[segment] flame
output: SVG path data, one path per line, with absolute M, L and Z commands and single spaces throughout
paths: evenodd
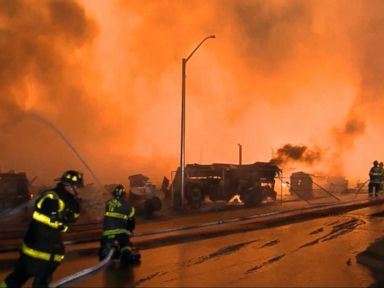
M 383 1 L 343 0 L 333 2 L 280 0 L 264 1 L 228 0 L 224 6 L 221 0 L 203 1 L 123 1 L 69 0 L 33 1 L 4 1 L 0 2 L 0 114 L 0 156 L 2 168 L 26 171 L 46 181 L 50 181 L 69 167 L 84 170 L 82 166 L 57 137 L 26 116 L 30 110 L 41 114 L 52 122 L 70 139 L 100 178 L 107 183 L 127 182 L 127 175 L 144 172 L 157 184 L 179 165 L 180 133 L 181 59 L 189 54 L 204 36 L 215 34 L 218 38 L 205 42 L 187 63 L 186 163 L 238 162 L 237 142 L 243 146 L 243 163 L 269 160 L 272 152 L 288 142 L 321 149 L 321 159 L 310 164 L 311 169 L 359 178 L 365 177 L 373 159 L 384 159 L 384 153 L 377 143 L 381 142 L 383 96 L 384 88 L 380 77 L 383 73 L 383 30 L 384 5 Z M 309 163 L 291 163 L 291 168 L 296 170 Z M 339 13 L 348 6 L 348 13 Z
M 241 196 L 237 194 L 233 196 L 228 202 L 229 203 L 236 203 L 243 204 L 243 202 L 240 197 Z

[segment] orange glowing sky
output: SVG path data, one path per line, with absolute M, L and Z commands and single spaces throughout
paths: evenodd
M 214 33 L 216 37 L 205 42 L 187 63 L 186 163 L 238 163 L 238 142 L 243 145 L 243 163 L 270 160 L 278 149 L 286 144 L 303 145 L 321 152 L 321 159 L 309 165 L 294 160 L 283 165 L 287 175 L 296 170 L 343 175 L 352 180 L 365 180 L 373 159 L 384 160 L 382 129 L 384 125 L 383 113 L 384 71 L 384 2 L 377 0 L 208 0 L 145 0 L 84 0 L 74 1 L 54 0 L 2 0 L 0 7 L 0 170 L 27 171 L 30 178 L 38 176 L 40 181 L 49 183 L 64 170 L 74 168 L 87 172 L 84 166 L 54 131 L 40 121 L 39 116 L 53 123 L 69 140 L 103 183 L 127 183 L 127 175 L 142 173 L 148 176 L 157 184 L 179 165 L 180 140 L 181 59 L 189 54 L 204 37 Z M 95 182 L 88 174 L 88 182 Z

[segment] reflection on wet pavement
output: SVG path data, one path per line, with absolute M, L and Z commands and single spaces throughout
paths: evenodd
M 261 248 L 268 247 L 270 247 L 276 245 L 281 241 L 277 239 L 275 240 L 273 240 L 261 246 Z
M 267 260 L 260 265 L 258 265 L 246 271 L 246 274 L 248 274 L 256 271 L 264 267 L 265 266 L 273 263 L 280 260 L 281 259 L 286 255 L 284 254 L 277 256 Z
M 344 234 L 352 232 L 355 228 L 361 225 L 366 223 L 365 221 L 355 217 L 351 219 L 343 222 L 337 221 L 333 222 L 332 224 L 334 225 L 332 229 L 329 233 L 321 237 L 307 243 L 299 247 L 299 249 L 302 248 L 317 244 L 321 242 L 323 242 L 331 240 L 340 236 Z M 315 230 L 319 232 L 316 233 L 323 232 L 323 231 L 322 227 L 320 232 L 320 230 L 321 229 Z M 316 234 L 314 230 L 314 232 L 309 233 L 311 234 L 310 235 Z M 341 224 L 339 224 L 335 225 L 333 224 L 339 223 Z
M 240 243 L 221 248 L 218 250 L 212 253 L 207 256 L 202 256 L 197 259 L 198 260 L 194 262 L 193 265 L 200 264 L 213 258 L 218 257 L 236 252 L 240 249 L 248 245 L 258 241 L 259 240 L 254 240 L 246 242 Z

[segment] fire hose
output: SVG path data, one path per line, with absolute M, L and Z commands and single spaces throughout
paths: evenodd
M 356 198 L 358 194 L 362 189 L 369 181 L 369 179 L 367 180 L 362 184 L 360 186 L 355 193 L 355 198 Z
M 97 271 L 107 265 L 111 259 L 113 254 L 114 254 L 115 250 L 116 249 L 112 248 L 106 258 L 96 265 L 82 270 L 74 274 L 65 277 L 57 281 L 52 283 L 49 287 L 52 288 L 60 287 L 63 285 L 76 280 L 80 278 L 93 273 Z

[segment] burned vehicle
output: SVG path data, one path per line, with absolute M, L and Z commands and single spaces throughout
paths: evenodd
M 193 208 L 199 208 L 203 201 L 207 198 L 211 201 L 217 201 L 221 200 L 228 201 L 236 195 L 239 195 L 242 202 L 247 206 L 253 206 L 260 205 L 265 199 L 270 198 L 276 201 L 276 193 L 274 190 L 275 182 L 275 178 L 281 171 L 277 166 L 266 162 L 255 162 L 257 163 L 242 165 L 216 163 L 211 165 L 191 164 L 186 165 L 185 170 L 185 180 L 184 197 L 188 204 Z M 174 206 L 181 202 L 181 171 L 179 167 L 172 183 Z
M 0 211 L 7 209 L 16 207 L 26 202 L 31 198 L 29 190 L 29 185 L 30 183 L 27 178 L 26 173 L 22 172 L 18 173 L 13 172 L 15 171 L 11 171 L 7 173 L 0 173 Z
M 130 191 L 128 197 L 129 202 L 134 206 L 136 210 L 138 215 L 143 215 L 149 217 L 153 216 L 154 212 L 161 210 L 162 207 L 162 203 L 160 199 L 156 194 L 156 190 L 155 185 L 149 182 L 149 178 L 142 174 L 136 174 L 128 177 L 130 184 Z

